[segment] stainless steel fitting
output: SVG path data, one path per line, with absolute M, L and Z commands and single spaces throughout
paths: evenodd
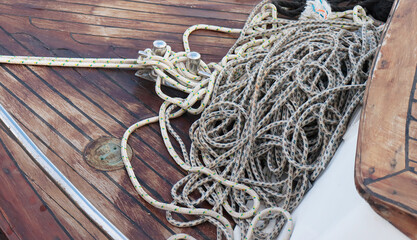
M 153 43 L 153 47 L 152 49 L 153 53 L 159 56 L 163 56 L 165 53 L 167 49 L 167 43 L 165 41 L 161 40 L 155 40 Z
M 189 52 L 187 55 L 187 59 L 186 66 L 189 71 L 195 74 L 197 74 L 200 64 L 201 55 L 197 52 Z

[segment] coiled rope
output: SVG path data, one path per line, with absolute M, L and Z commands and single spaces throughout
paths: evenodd
M 173 186 L 171 193 L 174 200 L 171 204 L 157 202 L 143 191 L 135 179 L 133 171 L 128 161 L 129 173 L 140 193 L 150 203 L 161 209 L 167 210 L 167 220 L 177 227 L 189 227 L 208 221 L 216 225 L 219 233 L 223 233 L 227 239 L 232 239 L 230 225 L 221 213 L 225 212 L 230 215 L 242 230 L 242 239 L 275 239 L 287 219 L 290 223 L 286 236 L 288 240 L 292 229 L 292 221 L 287 211 L 293 210 L 332 157 L 340 142 L 351 114 L 361 101 L 369 69 L 379 40 L 381 29 L 359 17 L 360 8 L 339 15 L 345 17 L 351 16 L 359 21 L 291 21 L 276 18 L 275 6 L 264 2 L 259 5 L 260 13 L 251 15 L 236 43 L 222 61 L 210 79 L 208 88 L 212 93 L 210 105 L 205 108 L 200 118 L 190 128 L 191 147 L 189 154 L 184 144 L 171 126 L 169 120 L 187 111 L 188 102 L 164 102 L 160 108 L 159 119 L 155 118 L 149 122 L 159 121 L 163 139 L 171 156 L 189 174 Z M 204 216 L 188 222 L 180 222 L 172 218 L 172 212 Z M 122 143 L 123 156 L 127 156 L 124 149 L 131 132 L 148 123 L 149 119 L 133 125 L 124 136 Z M 182 150 L 182 157 L 174 150 L 169 139 L 169 133 L 175 138 Z M 212 206 L 212 210 L 197 208 L 206 201 Z M 261 203 L 265 209 L 255 216 Z M 269 225 L 273 226 L 271 231 L 262 231 Z M 158 77 L 157 86 L 162 81 Z
M 209 222 L 217 226 L 219 238 L 233 239 L 233 227 L 223 214 L 229 214 L 241 229 L 242 239 L 274 239 L 288 220 L 285 239 L 289 239 L 293 225 L 289 211 L 293 210 L 332 157 L 340 142 L 350 116 L 357 105 L 361 103 L 369 69 L 382 29 L 371 24 L 359 7 L 356 12 L 342 13 L 343 17 L 349 19 L 292 21 L 277 18 L 276 7 L 264 0 L 253 9 L 243 29 L 234 29 L 205 25 L 194 25 L 184 33 L 184 52 L 175 52 L 168 46 L 162 57 L 147 49 L 136 59 L 48 58 L 44 57 L 0 56 L 1 63 L 55 66 L 151 69 L 156 79 L 155 91 L 165 102 L 161 105 L 159 115 L 133 124 L 125 133 L 121 141 L 122 157 L 133 186 L 142 198 L 155 207 L 166 210 L 168 221 L 178 227 L 187 227 Z M 159 122 L 163 139 L 168 151 L 178 165 L 189 173 L 173 186 L 171 193 L 174 200 L 170 203 L 159 202 L 146 193 L 137 180 L 126 151 L 128 138 L 138 128 L 154 122 Z M 197 29 L 202 29 L 241 34 L 236 43 L 219 63 L 206 64 L 201 60 L 198 70 L 205 73 L 201 75 L 189 71 L 185 63 L 189 52 L 188 35 Z M 170 119 L 180 116 L 186 112 L 202 115 L 190 128 L 191 147 L 189 153 L 184 144 L 171 126 Z M 188 94 L 185 99 L 165 94 L 160 87 L 164 82 Z M 172 213 L 198 215 L 199 219 L 187 222 L 179 222 L 172 217 Z M 182 153 L 178 154 L 172 146 L 169 135 L 173 136 L 180 145 Z M 194 239 L 186 234 L 179 234 L 168 239 Z M 201 207 L 203 203 L 211 204 L 211 209 Z M 272 225 L 271 231 L 265 229 Z

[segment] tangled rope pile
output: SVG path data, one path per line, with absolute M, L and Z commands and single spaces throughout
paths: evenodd
M 340 142 L 351 114 L 361 102 L 369 69 L 379 40 L 381 29 L 365 21 L 294 21 L 277 19 L 275 6 L 264 2 L 256 8 L 261 8 L 260 14 L 255 9 L 237 41 L 228 54 L 216 68 L 217 73 L 209 79 L 213 86 L 211 104 L 206 107 L 201 116 L 190 128 L 191 146 L 189 154 L 184 144 L 171 126 L 169 119 L 187 111 L 185 99 L 179 102 L 166 101 L 161 107 L 159 118 L 152 121 L 159 121 L 164 141 L 172 157 L 189 174 L 175 184 L 171 192 L 174 200 L 171 204 L 157 202 L 143 191 L 137 181 L 131 180 L 145 200 L 159 208 L 167 210 L 167 220 L 178 227 L 193 226 L 208 221 L 216 225 L 227 239 L 231 239 L 230 224 L 221 215 L 225 212 L 231 215 L 242 231 L 242 238 L 275 239 L 289 217 L 285 210 L 292 211 L 299 203 L 304 195 L 332 157 Z M 171 212 L 202 215 L 199 219 L 185 223 L 173 219 Z M 169 139 L 168 132 L 179 142 L 182 150 L 181 158 L 173 148 Z M 124 148 L 131 132 L 147 123 L 147 119 L 131 127 L 125 135 L 122 144 Z M 206 201 L 212 206 L 211 210 L 199 208 Z M 125 160 L 130 176 L 135 178 L 129 162 Z M 265 209 L 261 215 L 254 216 L 261 204 Z M 271 231 L 261 231 L 269 225 L 273 226 Z M 351 12 L 340 15 L 346 17 Z
M 230 61 L 217 79 L 212 102 L 192 126 L 190 132 L 192 143 L 188 163 L 192 166 L 203 166 L 215 170 L 218 174 L 231 181 L 244 184 L 255 190 L 265 207 L 279 206 L 291 212 L 297 206 L 312 183 L 322 171 L 334 154 L 346 129 L 349 118 L 356 107 L 361 102 L 368 73 L 379 38 L 379 31 L 372 25 L 357 26 L 359 30 L 354 32 L 344 30 L 336 26 L 342 24 L 337 22 L 293 21 L 279 20 L 251 25 L 249 29 L 258 27 L 262 24 L 277 24 L 277 28 L 265 29 L 263 33 L 280 35 L 267 49 L 250 52 L 238 60 Z M 173 187 L 184 189 L 181 194 L 172 193 L 178 203 L 191 207 L 205 199 L 211 202 L 228 202 L 236 212 L 248 211 L 248 197 L 240 191 L 215 183 L 208 185 L 212 181 L 210 177 L 195 173 L 191 173 Z M 267 219 L 278 219 L 270 233 L 260 232 L 262 228 L 268 226 L 268 221 L 254 230 L 257 239 L 274 239 L 284 224 L 284 218 L 271 215 Z M 239 51 L 239 47 L 262 35 L 262 32 L 249 33 L 242 36 L 231 51 Z M 234 218 L 244 234 L 249 231 L 250 221 Z M 202 195 L 200 199 L 192 201 L 191 193 L 198 188 Z M 188 156 L 184 150 L 183 157 Z M 219 196 L 213 189 L 222 194 Z
M 187 227 L 209 222 L 218 227 L 218 240 L 224 236 L 228 239 L 233 239 L 233 227 L 224 215 L 230 215 L 241 229 L 241 239 L 275 239 L 288 220 L 287 240 L 292 230 L 292 220 L 289 212 L 294 209 L 333 156 L 341 140 L 352 112 L 361 103 L 366 81 L 382 28 L 374 26 L 360 7 L 345 13 L 333 13 L 331 20 L 305 20 L 295 21 L 279 19 L 274 5 L 265 0 L 254 8 L 243 29 L 233 29 L 204 25 L 196 25 L 187 30 L 184 35 L 185 52 L 173 52 L 168 45 L 164 53 L 158 55 L 150 49 L 143 51 L 138 59 L 85 59 L 0 56 L 0 62 L 10 63 L 57 66 L 131 68 L 150 71 L 155 78 L 157 94 L 166 101 L 161 105 L 159 115 L 134 124 L 125 132 L 121 143 L 123 160 L 132 183 L 141 197 L 154 206 L 167 211 L 167 221 L 179 227 Z M 173 186 L 171 193 L 174 200 L 170 203 L 159 202 L 147 194 L 137 180 L 126 151 L 128 138 L 136 129 L 153 122 L 159 122 L 164 142 L 171 156 L 188 174 Z M 198 69 L 200 73 L 189 71 L 185 63 L 189 52 L 188 35 L 199 28 L 241 34 L 236 43 L 219 63 L 206 64 L 201 61 Z M 186 112 L 202 115 L 190 128 L 191 147 L 189 152 L 181 139 L 171 126 L 170 119 L 180 116 Z M 186 98 L 166 95 L 161 88 L 163 82 L 188 94 Z M 198 215 L 198 219 L 187 222 L 181 222 L 173 218 L 172 213 Z M 172 145 L 169 134 L 179 143 L 182 153 L 178 154 Z M 169 239 L 193 238 L 181 233 Z M 208 203 L 211 209 L 201 207 Z

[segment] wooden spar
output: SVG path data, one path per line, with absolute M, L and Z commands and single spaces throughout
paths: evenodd
M 402 0 L 396 2 L 393 8 L 393 12 L 379 52 L 374 63 L 374 68 L 369 79 L 361 119 L 358 142 L 355 175 L 357 188 L 360 193 L 370 204 L 374 210 L 411 238 L 417 239 L 417 143 L 416 107 L 417 97 L 416 93 L 417 77 L 417 2 L 413 0 Z

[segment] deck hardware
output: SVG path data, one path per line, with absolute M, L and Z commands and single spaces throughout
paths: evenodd
M 120 144 L 120 139 L 115 138 L 111 137 L 103 136 L 89 143 L 85 148 L 83 153 L 84 159 L 90 166 L 96 169 L 103 171 L 112 171 L 124 168 L 124 165 L 121 157 Z M 127 145 L 128 154 L 132 157 L 132 151 L 131 147 Z
M 204 78 L 210 78 L 211 76 L 211 74 L 207 72 L 203 71 L 198 71 L 197 75 L 198 75 Z
M 186 66 L 189 71 L 193 73 L 197 73 L 198 69 L 200 65 L 200 63 L 201 55 L 197 52 L 189 52 L 187 55 L 187 59 Z
M 167 49 L 167 43 L 165 41 L 161 40 L 155 40 L 153 43 L 153 47 L 152 51 L 157 55 L 159 56 L 163 56 L 165 53 Z

